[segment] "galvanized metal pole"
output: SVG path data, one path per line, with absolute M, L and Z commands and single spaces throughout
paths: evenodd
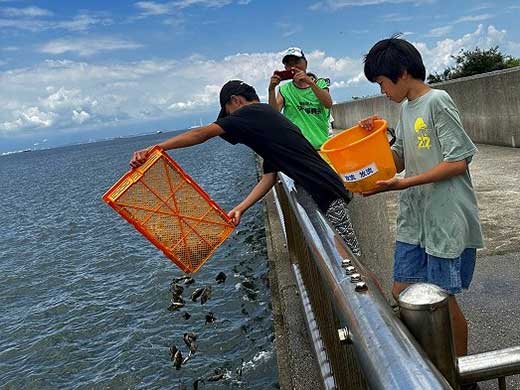
M 398 300 L 401 318 L 433 363 L 445 377 L 454 389 L 459 389 L 458 373 L 448 303 L 449 296 L 446 291 L 435 285 L 426 283 L 418 283 L 407 287 L 400 295 Z
M 520 374 L 520 346 L 517 346 L 508 348 L 460 357 L 458 359 L 458 367 L 461 383 L 471 383 Z

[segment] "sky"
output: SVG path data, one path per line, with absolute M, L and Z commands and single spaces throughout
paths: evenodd
M 0 0 L 0 154 L 16 150 L 45 148 L 76 142 L 85 142 L 118 136 L 181 129 L 213 121 L 218 113 L 218 94 L 221 86 L 229 79 L 241 79 L 254 86 L 262 100 L 266 101 L 268 81 L 273 71 L 282 68 L 281 53 L 288 47 L 302 47 L 308 60 L 308 70 L 331 79 L 331 94 L 335 102 L 349 101 L 352 97 L 378 94 L 378 87 L 368 82 L 363 74 L 363 55 L 378 41 L 398 32 L 415 45 L 422 54 L 428 73 L 439 72 L 453 64 L 452 56 L 465 49 L 498 47 L 503 52 L 520 58 L 520 0 L 471 1 L 465 0 L 305 0 L 298 1 L 246 0 L 104 1 L 52 1 Z

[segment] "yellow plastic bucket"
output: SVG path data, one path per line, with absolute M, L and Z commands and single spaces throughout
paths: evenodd
M 326 156 L 342 179 L 346 188 L 352 192 L 365 192 L 374 189 L 378 180 L 387 180 L 395 176 L 396 170 L 387 135 L 387 122 L 383 120 L 374 120 L 374 130 L 370 131 L 358 126 L 345 130 L 325 142 L 321 148 L 321 154 Z

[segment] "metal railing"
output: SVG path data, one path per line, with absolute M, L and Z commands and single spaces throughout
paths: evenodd
M 450 385 L 430 361 L 406 328 L 393 312 L 380 291 L 377 281 L 363 265 L 355 258 L 329 225 L 312 200 L 304 191 L 298 191 L 291 179 L 280 174 L 281 184 L 277 185 L 276 191 L 283 215 L 289 255 L 294 268 L 301 276 L 301 288 L 310 302 L 307 308 L 315 319 L 322 345 L 315 345 L 318 354 L 326 355 L 335 384 L 324 382 L 326 388 L 351 389 L 451 389 Z M 322 370 L 322 375 L 327 376 L 326 370 Z
M 456 358 L 453 349 L 451 327 L 447 306 L 448 295 L 438 287 L 426 284 L 413 286 L 403 292 L 399 298 L 403 318 L 408 328 L 401 321 L 384 298 L 376 277 L 360 263 L 330 226 L 309 195 L 295 186 L 293 181 L 281 173 L 280 181 L 275 190 L 276 207 L 280 215 L 290 257 L 300 292 L 309 330 L 323 377 L 323 385 L 326 390 L 333 389 L 458 389 L 461 384 L 497 379 L 500 390 L 506 390 L 505 376 L 520 374 L 520 346 Z

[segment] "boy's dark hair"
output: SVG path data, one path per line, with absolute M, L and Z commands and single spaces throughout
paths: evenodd
M 426 76 L 426 71 L 419 51 L 410 43 L 404 39 L 400 39 L 398 34 L 386 39 L 382 40 L 376 43 L 365 56 L 364 61 L 364 73 L 367 79 L 373 83 L 378 76 L 386 76 L 396 84 L 400 76 L 406 71 L 414 78 L 424 81 Z

